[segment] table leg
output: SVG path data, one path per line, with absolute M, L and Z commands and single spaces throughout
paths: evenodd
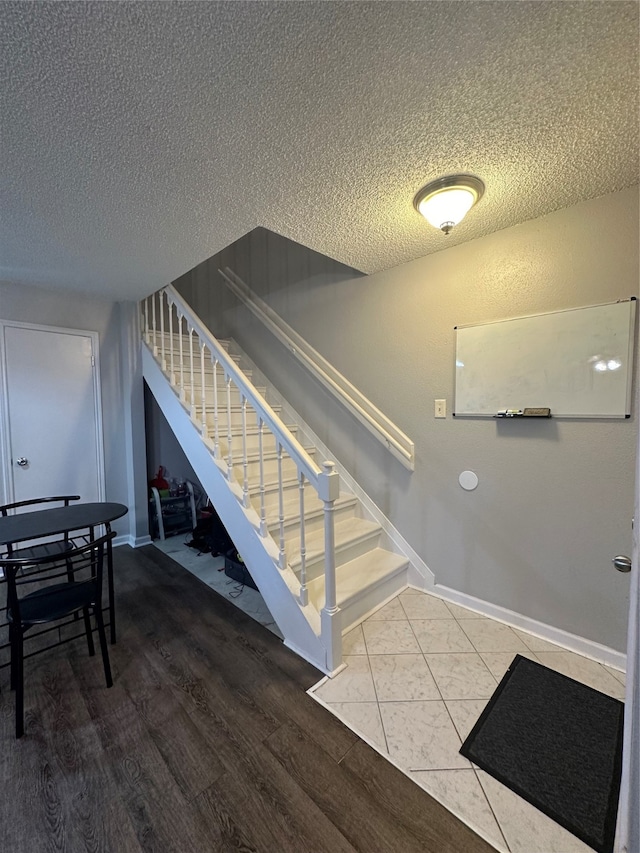
M 108 590 L 110 617 L 110 640 L 112 645 L 116 643 L 116 620 L 115 613 L 113 568 L 112 545 L 112 539 L 107 540 L 107 568 Z M 110 524 L 106 522 L 105 527 L 107 534 L 111 532 Z

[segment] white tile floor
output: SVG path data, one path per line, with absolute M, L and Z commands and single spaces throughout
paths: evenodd
M 333 679 L 324 679 L 308 692 L 496 848 L 507 853 L 593 853 L 589 847 L 459 754 L 461 745 L 517 653 L 540 662 L 616 698 L 624 700 L 624 674 L 534 636 L 417 590 L 406 590 L 344 636 L 343 649 L 346 668 Z M 223 559 L 200 554 L 184 545 L 184 537 L 176 536 L 153 544 L 277 635 L 282 636 L 260 594 L 247 586 L 242 590 L 221 571 Z
M 459 749 L 517 652 L 617 698 L 624 699 L 624 674 L 536 637 L 414 589 L 401 594 L 343 637 L 346 668 L 333 679 L 324 679 L 309 692 L 360 735 L 497 848 L 510 853 L 589 853 L 589 847 L 459 754 Z

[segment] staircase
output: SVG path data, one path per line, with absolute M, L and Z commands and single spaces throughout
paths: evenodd
M 243 368 L 243 356 L 231 352 L 231 342 L 217 341 L 175 290 L 169 286 L 143 301 L 141 308 L 143 335 L 143 374 L 148 385 L 245 562 L 285 638 L 285 643 L 329 675 L 341 669 L 341 635 L 362 617 L 406 586 L 409 559 L 389 546 L 389 538 L 356 495 L 350 493 L 331 461 L 318 460 L 315 447 L 305 438 L 304 426 L 289 418 L 282 406 L 268 403 L 272 393 L 263 385 L 254 387 L 252 370 Z

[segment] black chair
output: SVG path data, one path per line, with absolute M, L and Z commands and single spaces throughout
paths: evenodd
M 114 531 L 92 542 L 75 545 L 71 542 L 71 548 L 63 554 L 34 557 L 0 557 L 0 568 L 4 571 L 7 583 L 7 617 L 11 655 L 11 688 L 16 690 L 16 738 L 20 738 L 24 731 L 23 641 L 25 633 L 33 627 L 57 621 L 83 612 L 89 656 L 95 655 L 90 618 L 90 609 L 95 617 L 98 632 L 107 687 L 113 686 L 102 609 L 102 586 L 107 542 L 116 537 Z M 33 591 L 25 593 L 30 586 Z
M 34 545 L 26 548 L 16 549 L 8 545 L 8 557 L 23 557 L 36 558 L 42 556 L 53 556 L 69 550 L 69 536 L 67 532 L 62 540 Z M 79 495 L 63 495 L 61 496 L 41 497 L 12 503 L 0 506 L 0 516 L 8 517 L 9 511 L 26 507 L 35 507 L 40 504 L 62 503 L 68 507 L 71 501 L 81 500 Z

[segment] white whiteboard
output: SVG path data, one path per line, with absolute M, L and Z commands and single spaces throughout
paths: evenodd
M 630 415 L 636 300 L 626 301 L 477 325 L 456 328 L 455 416 L 495 416 L 500 410 L 533 407 L 549 407 L 553 417 L 622 418 Z

